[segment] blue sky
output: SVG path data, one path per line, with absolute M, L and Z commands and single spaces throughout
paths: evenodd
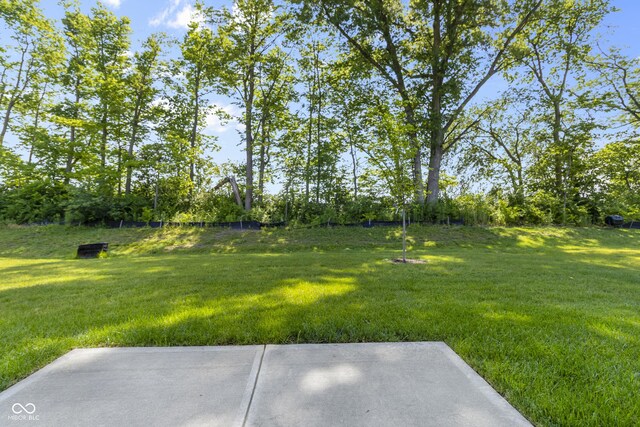
M 103 0 L 102 2 L 118 16 L 126 16 L 130 18 L 133 32 L 132 39 L 134 47 L 152 33 L 163 32 L 179 38 L 183 35 L 192 16 L 194 0 Z M 622 48 L 625 53 L 634 57 L 640 57 L 640 0 L 614 0 L 610 3 L 621 11 L 606 17 L 602 30 L 603 46 L 614 45 Z M 237 131 L 238 123 L 233 121 L 224 125 L 212 117 L 205 132 L 217 136 L 221 150 L 213 155 L 215 162 L 220 163 L 228 160 L 241 161 L 245 158 Z M 41 4 L 48 17 L 60 19 L 63 12 L 57 0 L 42 0 Z M 229 100 L 219 96 L 212 101 L 232 114 L 240 112 Z M 206 5 L 216 7 L 231 6 L 231 0 L 205 0 Z M 98 2 L 93 0 L 81 0 L 82 9 L 87 12 Z M 499 81 L 489 82 L 485 90 L 499 89 L 503 84 Z

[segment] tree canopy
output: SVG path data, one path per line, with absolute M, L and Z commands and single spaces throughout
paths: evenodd
M 216 221 L 251 219 L 267 222 L 344 223 L 393 218 L 403 206 L 414 221 L 438 222 L 449 219 L 506 224 L 537 223 L 581 224 L 600 223 L 607 214 L 640 216 L 638 131 L 640 126 L 640 63 L 600 36 L 605 16 L 616 12 L 606 0 L 365 0 L 234 0 L 229 8 L 198 0 L 188 30 L 177 39 L 158 32 L 141 41 L 132 41 L 131 22 L 99 4 L 85 13 L 77 1 L 61 1 L 65 16 L 57 22 L 46 17 L 37 1 L 0 0 L 0 29 L 6 41 L 0 48 L 0 220 L 23 223 L 49 221 L 85 223 L 115 220 Z M 244 162 L 229 162 L 218 153 L 223 141 L 210 131 L 211 123 L 236 123 Z M 243 200 L 240 207 L 233 190 L 223 182 L 237 182 Z

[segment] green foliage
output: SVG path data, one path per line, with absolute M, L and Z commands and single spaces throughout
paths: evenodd
M 110 200 L 111 207 L 103 218 L 97 218 L 92 221 L 117 221 L 121 220 L 128 221 L 137 221 L 148 222 L 157 218 L 147 200 L 147 199 L 136 194 L 128 195 L 124 194 L 124 195 L 112 197 Z
M 602 214 L 620 214 L 635 219 L 640 219 L 640 144 L 633 142 L 619 142 L 608 144 L 593 156 L 592 167 L 596 171 L 599 190 L 596 194 L 596 199 L 601 207 Z
M 309 225 L 358 223 L 364 220 L 397 219 L 401 208 L 407 208 L 410 220 L 443 223 L 461 219 L 468 224 L 600 224 L 606 215 L 618 212 L 631 219 L 639 215 L 636 136 L 638 113 L 638 60 L 624 57 L 618 47 L 593 56 L 594 36 L 611 7 L 606 0 L 529 0 L 518 2 L 460 2 L 444 0 L 429 2 L 373 1 L 360 4 L 339 0 L 276 2 L 269 0 L 236 0 L 231 8 L 215 8 L 196 2 L 196 18 L 180 41 L 155 33 L 134 50 L 130 41 L 130 22 L 100 4 L 87 10 L 76 1 L 61 1 L 64 16 L 59 24 L 45 18 L 37 2 L 4 0 L 0 5 L 0 30 L 9 37 L 0 50 L 0 129 L 10 140 L 0 139 L 0 214 L 4 221 L 35 222 L 66 218 L 69 223 L 186 218 L 195 221 L 255 220 Z M 232 166 L 217 163 L 215 139 L 207 130 L 213 117 L 241 122 L 246 161 Z M 494 75 L 501 73 L 508 80 L 508 94 L 478 105 L 473 98 Z M 240 210 L 233 195 L 212 189 L 215 178 L 236 176 L 245 208 Z M 620 113 L 625 132 L 597 134 L 605 127 L 593 118 L 611 112 Z M 240 110 L 218 103 L 223 96 Z M 603 138 L 609 145 L 597 148 Z
M 64 207 L 69 197 L 68 190 L 64 185 L 59 182 L 46 180 L 39 180 L 12 189 L 0 188 L 0 217 L 20 224 L 42 222 L 60 222 L 64 217 Z
M 249 213 L 248 218 L 252 220 L 267 224 L 268 224 L 285 222 L 284 213 L 285 208 L 284 203 L 284 198 L 269 195 L 262 198 L 262 202 L 253 206 L 252 210 Z
M 237 204 L 231 195 L 222 193 L 201 192 L 195 197 L 195 202 L 192 206 L 191 212 L 195 221 L 218 222 L 231 222 L 240 220 L 244 215 L 244 219 L 248 219 L 245 214 L 244 210 Z
M 110 214 L 114 202 L 109 198 L 99 194 L 79 189 L 74 189 L 71 193 L 70 197 L 66 205 L 65 214 L 65 223 L 69 225 L 78 225 L 86 223 L 99 222 L 111 219 Z

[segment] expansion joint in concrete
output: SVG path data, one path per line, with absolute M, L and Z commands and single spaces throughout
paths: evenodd
M 242 427 L 245 427 L 253 400 L 264 358 L 264 355 L 266 351 L 266 345 L 262 345 L 262 351 L 257 353 L 255 358 L 254 365 L 252 369 L 252 373 L 251 378 L 253 378 L 253 382 L 249 399 L 247 403 L 246 408 L 242 422 Z M 257 364 L 257 370 L 256 367 L 256 362 L 259 358 L 259 362 Z

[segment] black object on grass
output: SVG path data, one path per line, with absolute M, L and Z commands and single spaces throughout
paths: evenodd
M 91 244 L 78 245 L 77 258 L 89 259 L 90 258 L 98 258 L 102 253 L 106 253 L 108 250 L 108 243 L 95 243 Z
M 617 227 L 619 227 L 623 225 L 624 221 L 623 217 L 619 215 L 610 215 L 605 218 L 605 223 L 610 226 Z

